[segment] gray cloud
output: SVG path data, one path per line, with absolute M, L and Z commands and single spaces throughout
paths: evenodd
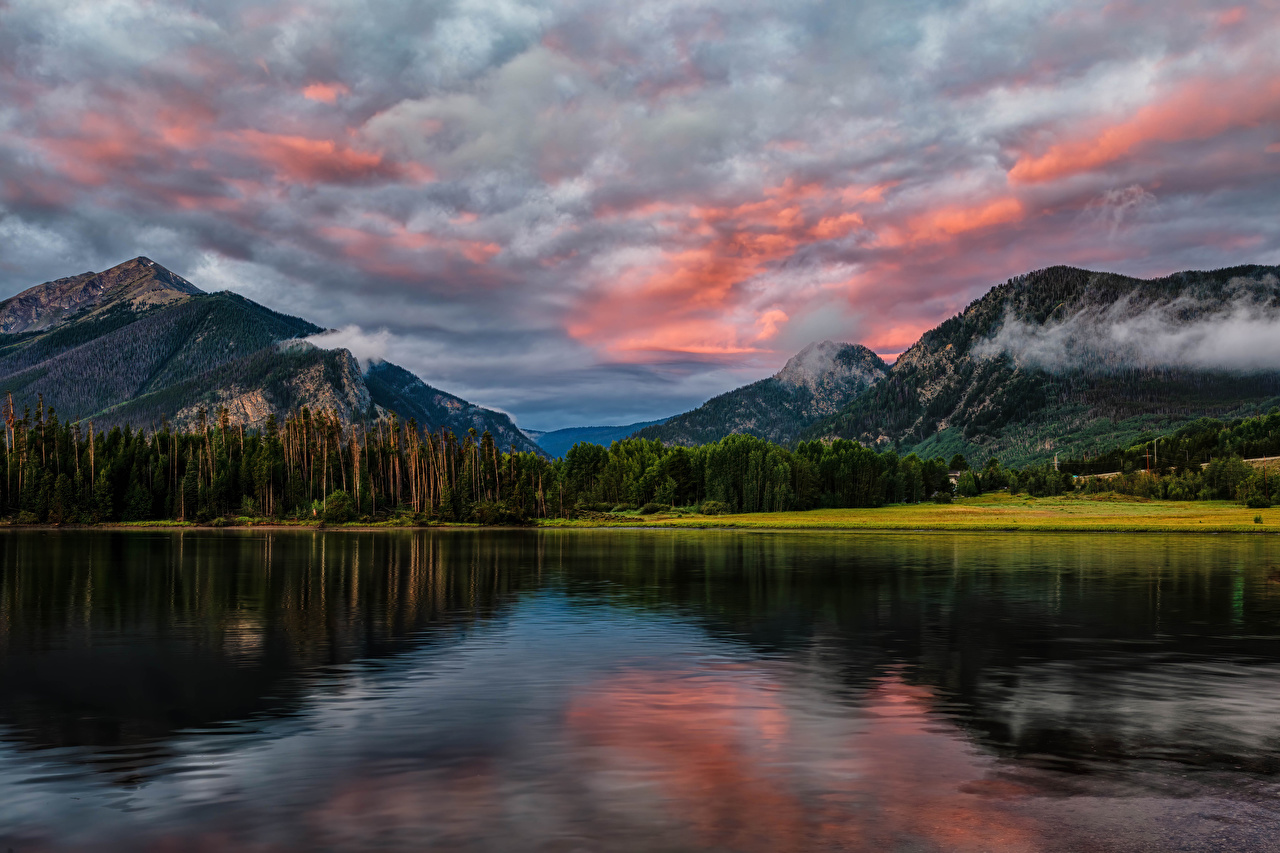
M 1273 9 L 1181 0 L 1157 7 L 1134 3 L 868 2 L 729 0 L 466 0 L 288 3 L 13 0 L 0 5 L 0 297 L 46 280 L 148 254 L 208 289 L 227 288 L 331 328 L 387 329 L 387 355 L 444 389 L 514 413 L 531 428 L 671 415 L 733 385 L 771 374 L 810 339 L 862 340 L 891 354 L 998 280 L 1058 262 L 1141 275 L 1280 259 L 1280 153 L 1262 96 L 1280 71 L 1273 47 L 1280 25 Z M 1055 152 L 1068 169 L 1037 183 L 1011 178 L 1015 166 Z M 1210 102 L 1204 123 L 1179 125 Z

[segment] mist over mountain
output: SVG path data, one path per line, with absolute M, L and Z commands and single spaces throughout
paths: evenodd
M 99 273 L 87 273 L 34 286 L 0 304 L 0 390 L 12 392 L 16 411 L 35 407 L 41 399 L 63 419 L 92 419 L 99 428 L 120 425 L 154 428 L 166 421 L 182 426 L 193 424 L 202 409 L 211 415 L 224 406 L 232 422 L 260 427 L 272 413 L 278 417 L 305 407 L 335 411 L 345 423 L 394 414 L 417 419 L 422 429 L 489 430 L 500 444 L 540 452 L 507 415 L 480 407 L 430 386 L 395 365 L 377 362 L 366 371 L 349 349 L 325 346 L 334 335 L 307 321 L 275 312 L 231 292 L 207 293 L 146 257 L 139 257 Z
M 1171 429 L 1198 418 L 1238 416 L 1266 410 L 1280 402 L 1280 286 L 1277 267 L 1245 266 L 1205 272 L 1191 271 L 1149 280 L 1065 267 L 1047 268 L 1008 280 L 929 332 L 901 355 L 883 380 L 804 431 L 805 438 L 849 437 L 878 446 L 891 444 L 930 455 L 962 452 L 980 458 L 994 454 L 1011 463 L 1048 459 L 1057 453 L 1086 454 L 1130 441 L 1147 431 Z
M 779 443 L 793 442 L 804 429 L 823 416 L 832 414 L 885 376 L 889 368 L 875 353 L 861 345 L 823 341 L 810 344 L 795 356 L 775 375 L 715 397 L 697 409 L 672 417 L 664 423 L 639 430 L 635 435 L 674 444 L 690 446 L 718 440 L 729 434 L 748 434 Z
M 1254 279 L 1240 277 L 1230 280 L 1219 298 L 1190 295 L 1153 303 L 1143 302 L 1138 294 L 1129 294 L 1108 305 L 1084 305 L 1070 315 L 1036 324 L 1009 314 L 993 338 L 979 343 L 974 352 L 981 357 L 1008 354 L 1016 363 L 1058 373 L 1074 369 L 1102 371 L 1114 366 L 1170 367 L 1227 371 L 1280 370 L 1280 282 L 1273 274 Z

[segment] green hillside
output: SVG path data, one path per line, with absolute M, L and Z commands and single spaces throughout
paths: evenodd
M 929 457 L 960 452 L 977 459 L 996 454 L 1009 465 L 1048 459 L 1057 454 L 1079 457 L 1129 443 L 1147 431 L 1167 431 L 1202 417 L 1230 418 L 1265 411 L 1280 401 L 1280 371 L 1250 368 L 1201 367 L 1194 362 L 1194 351 L 1171 352 L 1163 364 L 1160 357 L 1182 330 L 1217 330 L 1230 335 L 1229 321 L 1242 312 L 1266 318 L 1280 306 L 1280 267 L 1244 266 L 1207 272 L 1185 272 L 1152 281 L 1056 266 L 1021 276 L 995 288 L 925 335 L 899 358 L 886 377 L 836 412 L 804 430 L 805 438 L 849 437 L 875 446 L 893 444 Z

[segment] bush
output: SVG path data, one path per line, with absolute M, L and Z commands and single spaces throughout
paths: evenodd
M 213 518 L 209 523 L 209 526 L 217 528 L 225 527 L 229 525 L 228 520 L 221 516 Z
M 24 510 L 19 512 L 15 520 L 16 523 L 22 525 L 33 525 L 39 523 L 39 519 L 34 513 Z
M 951 493 L 947 491 L 937 491 L 933 497 L 933 502 L 937 504 L 951 504 L 953 501 Z
M 621 503 L 611 508 L 610 512 L 615 513 L 622 513 L 635 510 L 636 508 L 634 505 L 626 503 Z
M 476 504 L 473 513 L 474 520 L 481 525 L 502 525 L 507 526 L 528 524 L 528 520 L 520 508 L 502 501 L 484 501 Z
M 1272 506 L 1271 502 L 1264 495 L 1252 494 L 1247 500 L 1246 504 L 1248 508 L 1255 509 L 1266 509 Z
M 640 514 L 647 515 L 656 513 L 666 509 L 666 506 L 652 502 L 648 502 L 639 509 Z
M 1254 524 L 1263 524 L 1263 519 L 1261 515 L 1256 515 L 1254 518 Z
M 344 490 L 336 490 L 329 495 L 323 508 L 322 519 L 327 524 L 342 524 L 353 520 L 356 514 L 354 502 L 350 495 Z
M 699 508 L 699 513 L 703 515 L 712 516 L 726 514 L 728 510 L 727 505 L 720 501 L 712 500 L 708 500 L 703 502 Z

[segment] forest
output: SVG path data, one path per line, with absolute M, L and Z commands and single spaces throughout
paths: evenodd
M 239 519 L 317 520 L 329 523 L 398 521 L 515 524 L 538 519 L 682 507 L 708 514 L 797 510 L 825 507 L 864 507 L 971 496 L 1000 489 L 1042 495 L 1110 489 L 1169 499 L 1270 499 L 1264 476 L 1240 460 L 1240 454 L 1280 451 L 1280 413 L 1228 423 L 1205 421 L 1159 440 L 1166 467 L 1135 468 L 1144 452 L 1138 445 L 1115 453 L 1122 475 L 1105 480 L 1076 476 L 1085 460 L 1010 471 L 993 457 L 972 471 L 963 457 L 926 459 L 876 451 L 849 440 L 799 442 L 792 450 L 746 434 L 695 447 L 668 447 L 655 440 L 628 438 L 606 447 L 580 442 L 560 460 L 497 445 L 489 433 L 422 432 L 415 421 L 391 417 L 364 424 L 344 424 L 333 412 L 302 410 L 280 421 L 273 416 L 260 431 L 232 424 L 225 409 L 199 419 L 190 430 L 94 429 L 92 423 L 63 421 L 42 403 L 19 417 L 8 404 L 0 463 L 0 515 L 18 523 L 92 523 L 157 520 L 227 523 Z M 1205 469 L 1194 460 L 1215 454 Z
M 1271 505 L 1276 499 L 1276 465 L 1272 462 L 1256 467 L 1243 461 L 1280 456 L 1280 410 L 1272 409 L 1268 414 L 1226 421 L 1203 418 L 1165 436 L 1147 435 L 1127 447 L 1089 458 L 1060 461 L 1061 471 L 1079 476 L 1078 487 L 1088 492 L 1110 491 L 1150 498 L 1172 500 L 1236 499 L 1258 508 Z

